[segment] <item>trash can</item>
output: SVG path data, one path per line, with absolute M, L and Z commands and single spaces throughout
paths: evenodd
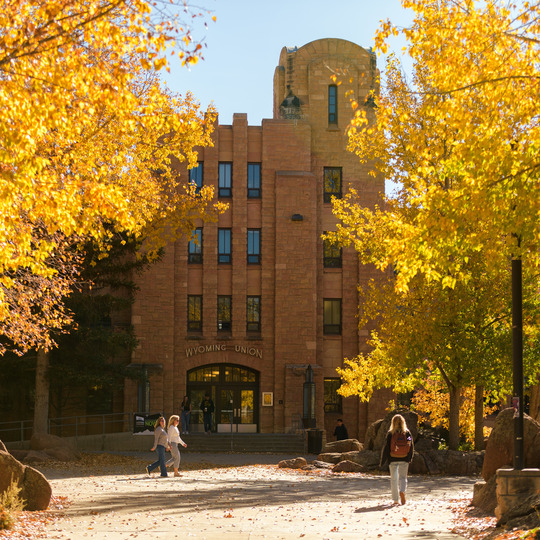
M 319 454 L 322 449 L 323 431 L 320 429 L 306 429 L 307 435 L 307 439 L 308 453 Z

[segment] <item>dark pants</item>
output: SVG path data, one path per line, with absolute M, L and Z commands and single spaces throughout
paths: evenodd
M 156 468 L 159 465 L 162 478 L 168 476 L 166 467 L 165 452 L 165 447 L 161 445 L 157 445 L 156 450 L 158 456 L 158 460 L 148 466 L 148 471 L 150 472 Z
M 211 431 L 212 425 L 212 413 L 206 412 L 204 413 L 203 414 L 203 418 L 204 430 L 205 432 L 210 431 Z

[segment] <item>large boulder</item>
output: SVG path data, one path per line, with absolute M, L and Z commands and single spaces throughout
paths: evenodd
M 7 449 L 2 441 L 0 439 L 0 451 L 8 452 L 7 451 Z
M 307 462 L 305 458 L 301 457 L 296 458 L 284 460 L 279 461 L 278 466 L 280 468 L 302 469 L 303 468 L 307 466 Z
M 48 434 L 34 434 L 30 441 L 30 447 L 32 451 L 44 452 L 54 459 L 61 461 L 73 461 L 80 458 L 75 445 L 70 441 L 54 435 Z
M 366 470 L 374 470 L 378 468 L 379 463 L 380 459 L 379 452 L 366 450 L 362 451 L 356 451 L 348 452 L 341 454 L 340 462 L 343 461 L 350 461 L 360 465 Z
M 377 433 L 372 443 L 373 450 L 380 451 L 384 445 L 386 440 L 386 436 L 390 427 L 393 416 L 400 413 L 405 419 L 408 429 L 411 433 L 413 440 L 416 440 L 418 436 L 418 414 L 412 411 L 406 410 L 396 410 L 387 414 L 380 424 L 377 430 Z M 371 444 L 369 442 L 366 448 L 368 448 Z
M 494 475 L 487 481 L 479 481 L 474 484 L 473 491 L 472 505 L 481 509 L 486 513 L 493 514 L 497 505 L 496 486 L 496 475 Z
M 21 489 L 20 496 L 26 501 L 24 509 L 33 511 L 38 510 L 44 510 L 48 507 L 52 493 L 52 489 L 49 483 L 41 473 L 31 467 L 24 465 L 14 458 L 11 454 L 0 450 L 0 493 L 4 492 L 11 484 L 12 480 L 16 481 Z
M 348 460 L 344 460 L 335 465 L 332 469 L 332 472 L 336 473 L 345 472 L 355 472 L 353 473 L 361 472 L 365 472 L 368 470 L 362 465 Z
M 337 464 L 341 459 L 342 454 L 340 453 L 322 453 L 318 455 L 317 460 L 328 463 Z
M 368 426 L 365 437 L 364 444 L 364 448 L 367 450 L 374 450 L 374 446 L 377 435 L 381 425 L 383 423 L 383 419 L 379 419 Z
M 327 442 L 323 448 L 321 453 L 340 453 L 352 451 L 359 451 L 363 449 L 363 445 L 356 439 L 345 439 L 343 440 Z
M 482 476 L 486 482 L 495 474 L 497 469 L 507 467 L 512 467 L 513 463 L 514 439 L 514 412 L 513 408 L 508 408 L 501 411 L 498 415 L 494 426 L 487 443 L 482 470 Z M 524 419 L 524 468 L 540 468 L 540 424 L 532 418 L 525 414 Z

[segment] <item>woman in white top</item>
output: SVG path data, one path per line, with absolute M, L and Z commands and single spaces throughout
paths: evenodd
M 185 447 L 188 445 L 181 439 L 179 431 L 177 427 L 180 419 L 178 415 L 173 415 L 169 418 L 168 425 L 168 440 L 170 445 L 172 457 L 167 463 L 167 467 L 174 463 L 174 476 L 177 477 L 181 476 L 178 471 L 179 467 L 181 458 L 180 453 L 178 447 L 178 443 Z

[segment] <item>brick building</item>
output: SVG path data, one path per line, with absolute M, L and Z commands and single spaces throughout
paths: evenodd
M 338 417 L 343 417 L 350 435 L 362 439 L 368 424 L 382 416 L 387 396 L 362 404 L 355 398 L 342 399 L 335 393 L 340 382 L 334 369 L 366 348 L 367 330 L 357 330 L 357 283 L 369 278 L 371 270 L 360 265 L 353 249 L 338 249 L 322 242 L 321 233 L 337 228 L 330 202 L 332 196 L 342 197 L 353 185 L 365 206 L 374 206 L 384 189 L 384 179 L 368 176 L 366 167 L 347 149 L 346 129 L 352 115 L 347 91 L 352 89 L 361 102 L 375 86 L 377 73 L 374 54 L 353 43 L 338 39 L 321 39 L 298 48 L 283 48 L 274 76 L 274 119 L 263 120 L 261 126 L 248 126 L 247 114 L 235 114 L 232 125 L 216 125 L 213 147 L 200 150 L 198 168 L 180 172 L 199 185 L 214 185 L 216 196 L 229 203 L 229 209 L 215 224 L 201 224 L 196 233 L 199 242 L 180 240 L 167 247 L 164 258 L 140 278 L 140 290 L 132 311 L 132 321 L 140 343 L 131 361 L 147 374 L 147 382 L 126 381 L 124 411 L 177 413 L 185 393 L 193 402 L 192 431 L 202 431 L 202 418 L 197 408 L 206 391 L 211 394 L 216 406 L 214 431 L 235 431 L 286 433 L 300 423 L 302 417 L 331 435 Z M 344 82 L 338 85 L 331 80 L 334 73 Z M 367 103 L 368 114 L 375 114 Z

